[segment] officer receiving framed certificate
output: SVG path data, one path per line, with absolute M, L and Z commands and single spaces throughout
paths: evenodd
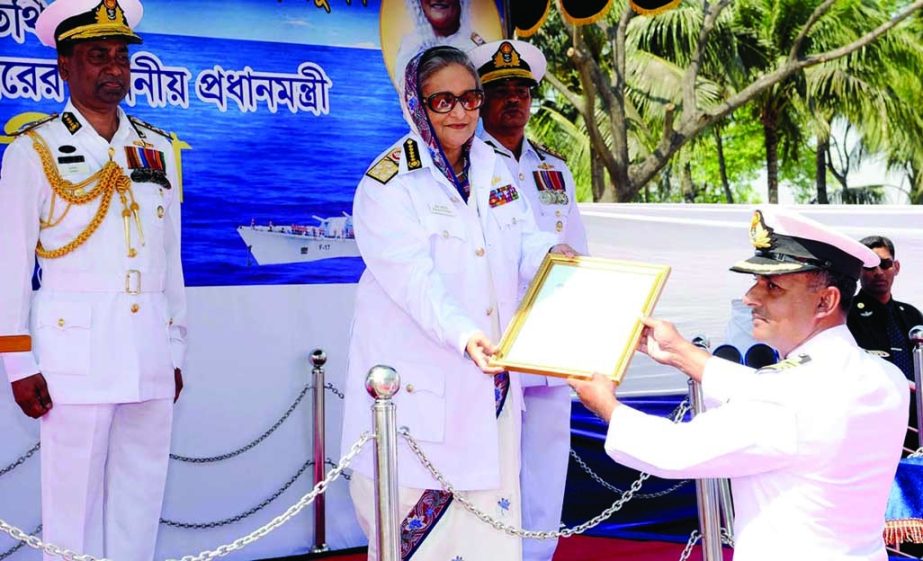
M 638 343 L 643 327 L 640 318 L 652 312 L 670 272 L 669 266 L 589 257 L 570 258 L 550 253 L 544 260 L 500 342 L 498 351 L 490 362 L 513 371 L 553 376 L 589 378 L 595 372 L 607 375 L 617 383 L 621 381 Z

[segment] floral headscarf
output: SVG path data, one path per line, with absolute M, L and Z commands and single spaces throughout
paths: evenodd
M 467 201 L 467 181 L 466 177 L 459 178 L 448 159 L 437 137 L 427 114 L 419 83 L 419 66 L 424 55 L 432 49 L 428 49 L 419 53 L 410 60 L 405 70 L 402 97 L 404 114 L 413 131 L 417 133 L 426 144 L 432 157 L 434 164 Z M 465 160 L 469 161 L 468 156 L 473 139 L 473 134 L 471 139 L 466 142 L 462 149 Z

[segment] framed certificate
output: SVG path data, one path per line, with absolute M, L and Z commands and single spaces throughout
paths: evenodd
M 541 265 L 513 319 L 508 326 L 491 363 L 515 371 L 561 377 L 591 377 L 594 372 L 606 374 L 616 382 L 620 382 L 637 346 L 643 327 L 640 318 L 652 312 L 670 272 L 669 266 L 589 257 L 570 258 L 550 253 Z

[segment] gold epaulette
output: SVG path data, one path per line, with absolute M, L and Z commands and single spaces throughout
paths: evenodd
M 530 139 L 529 141 L 532 145 L 536 151 L 543 152 L 546 154 L 561 160 L 566 163 L 567 159 L 566 157 L 550 149 L 542 144 Z
M 10 133 L 10 136 L 16 137 L 24 134 L 31 130 L 32 130 L 57 118 L 59 114 L 54 113 L 46 117 L 27 123 L 22 126 L 16 131 Z
M 383 184 L 387 184 L 399 171 L 399 164 L 403 150 L 402 144 L 397 144 L 387 151 L 386 155 L 379 160 L 367 170 L 366 175 L 374 179 Z
M 137 127 L 145 128 L 162 136 L 172 142 L 173 139 L 172 134 L 164 130 L 133 116 L 128 115 L 129 120 L 142 138 L 146 135 Z

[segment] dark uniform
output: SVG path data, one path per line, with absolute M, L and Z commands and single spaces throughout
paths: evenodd
M 888 304 L 884 304 L 863 290 L 860 290 L 854 299 L 847 321 L 848 327 L 860 347 L 880 356 L 891 362 L 900 368 L 908 380 L 914 381 L 912 353 L 913 347 L 908 335 L 911 328 L 923 324 L 923 314 L 912 305 L 891 299 Z M 904 447 L 909 450 L 915 450 L 923 444 L 915 432 L 908 431 L 905 438 Z M 908 421 L 908 427 L 917 427 L 917 415 L 916 400 L 911 398 Z
M 856 296 L 849 314 L 847 325 L 860 347 L 872 351 L 901 368 L 908 380 L 914 380 L 912 365 L 912 345 L 908 336 L 909 331 L 915 326 L 923 324 L 923 315 L 915 306 L 892 299 L 888 304 L 884 304 L 861 289 Z M 892 317 L 900 336 L 900 344 L 896 345 L 889 335 L 889 323 Z

